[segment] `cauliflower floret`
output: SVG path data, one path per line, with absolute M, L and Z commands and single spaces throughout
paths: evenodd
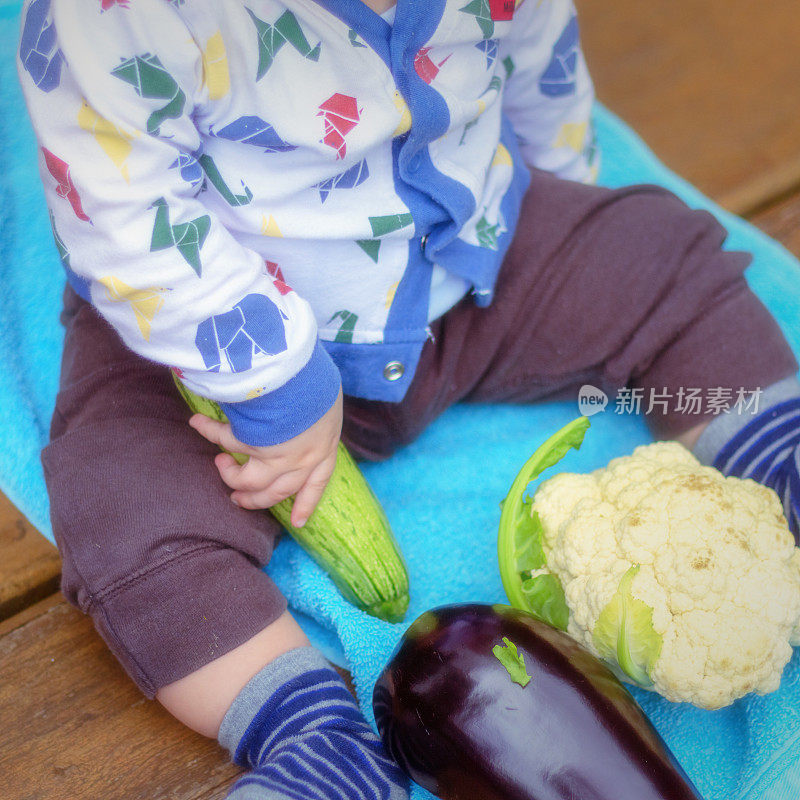
M 600 657 L 612 660 L 629 674 L 646 675 L 654 690 L 673 701 L 686 701 L 708 709 L 720 708 L 751 691 L 761 694 L 776 690 L 793 645 L 800 644 L 800 549 L 795 547 L 776 492 L 752 481 L 723 476 L 715 469 L 701 465 L 689 451 L 675 442 L 648 444 L 588 475 L 562 473 L 540 485 L 531 507 L 541 519 L 547 568 L 561 580 L 569 610 L 568 632 Z M 646 673 L 625 667 L 625 663 L 645 664 Z M 627 613 L 626 624 L 617 623 Z

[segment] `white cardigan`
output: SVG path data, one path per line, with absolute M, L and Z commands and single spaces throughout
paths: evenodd
M 347 394 L 396 401 L 406 394 L 433 314 L 441 312 L 470 289 L 479 305 L 490 303 L 497 271 L 511 238 L 531 165 L 572 179 L 590 181 L 597 167 L 589 117 L 594 93 L 579 46 L 571 0 L 459 0 L 399 0 L 393 26 L 356 0 L 31 0 L 24 10 L 19 60 L 21 81 L 41 147 L 41 169 L 59 251 L 73 286 L 114 326 L 128 346 L 142 356 L 175 367 L 193 391 L 222 402 L 238 437 L 251 445 L 281 442 L 307 428 L 331 405 L 341 382 Z

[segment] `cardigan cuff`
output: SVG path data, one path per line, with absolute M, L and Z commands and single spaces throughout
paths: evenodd
M 318 340 L 309 360 L 298 373 L 285 384 L 273 391 L 242 402 L 219 402 L 220 407 L 228 417 L 234 436 L 240 441 L 251 446 L 272 446 L 294 438 L 319 420 L 334 405 L 341 386 L 340 372 Z

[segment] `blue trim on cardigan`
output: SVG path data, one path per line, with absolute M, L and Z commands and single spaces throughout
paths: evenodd
M 494 286 L 503 260 L 515 233 L 524 196 L 531 183 L 531 177 L 520 152 L 517 138 L 507 117 L 503 114 L 500 141 L 509 151 L 514 167 L 512 180 L 500 204 L 500 209 L 506 230 L 497 237 L 497 249 L 478 247 L 459 239 L 454 240 L 436 253 L 436 263 L 453 273 L 473 283 L 473 294 L 476 305 L 484 307 L 490 304 L 494 295 Z M 431 240 L 425 250 L 431 251 Z
M 252 446 L 270 446 L 284 442 L 300 434 L 320 419 L 332 406 L 337 398 L 341 383 L 339 372 L 327 352 L 318 341 L 308 362 L 295 376 L 282 386 L 266 394 L 241 402 L 218 402 L 228 418 L 234 435 L 239 441 Z
M 389 42 L 392 26 L 360 0 L 315 0 L 318 4 L 350 26 L 382 59 L 391 70 Z
M 429 233 L 429 241 L 425 252 L 432 256 L 447 243 L 455 239 L 462 226 L 473 214 L 476 202 L 472 192 L 465 186 L 437 170 L 432 163 L 428 150 L 428 144 L 446 134 L 450 123 L 449 111 L 443 97 L 419 76 L 414 65 L 416 55 L 438 28 L 445 9 L 445 0 L 432 0 L 422 4 L 414 0 L 398 0 L 398 7 L 390 41 L 392 56 L 392 71 L 396 84 L 407 103 L 411 114 L 412 126 L 399 151 L 395 151 L 395 181 L 398 194 L 408 203 L 402 193 L 402 183 L 425 196 L 426 202 L 441 210 L 431 227 L 417 226 L 417 234 Z M 416 209 L 410 205 L 412 214 L 417 222 Z
M 369 400 L 378 400 L 388 402 L 398 402 L 403 399 L 412 381 L 424 344 L 424 340 L 406 342 L 354 344 L 323 341 L 323 345 L 339 369 L 342 381 L 342 389 L 345 394 Z M 387 364 L 394 361 L 401 363 L 404 368 L 403 376 L 394 381 L 389 381 L 384 376 L 384 370 Z

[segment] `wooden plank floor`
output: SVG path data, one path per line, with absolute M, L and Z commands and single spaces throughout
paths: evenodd
M 236 771 L 216 744 L 177 724 L 156 702 L 148 702 L 128 680 L 86 618 L 56 595 L 33 609 L 33 618 L 0 637 L 0 715 L 3 742 L 0 748 L 0 774 L 3 778 L 2 796 L 8 800 L 123 798 L 127 800 L 197 800 L 223 798 Z
M 751 0 L 712 4 L 698 0 L 617 0 L 613 4 L 577 0 L 585 48 L 600 99 L 641 134 L 665 163 L 724 206 L 747 217 L 800 257 L 800 116 L 793 101 L 800 78 L 796 44 L 800 39 L 800 19 L 795 0 L 772 0 L 769 13 L 754 15 Z M 143 699 L 105 648 L 87 619 L 69 606 L 57 592 L 58 554 L 4 497 L 0 496 L 0 771 L 3 800 L 41 800 L 58 797 L 86 800 L 97 798 L 211 800 L 223 797 L 236 771 L 217 745 L 181 727 L 155 703 Z
M 25 518 L 10 502 L 0 493 L 0 621 L 20 611 L 56 591 L 58 587 L 60 560 L 56 549 L 35 530 Z
M 577 0 L 584 48 L 600 100 L 635 128 L 665 163 L 729 210 L 744 216 L 785 194 L 800 190 L 800 115 L 797 110 L 800 63 L 796 46 L 800 39 L 800 17 L 796 0 L 771 0 L 768 11 L 756 14 L 754 4 L 745 0 L 715 3 L 704 0 L 615 0 L 611 2 Z

